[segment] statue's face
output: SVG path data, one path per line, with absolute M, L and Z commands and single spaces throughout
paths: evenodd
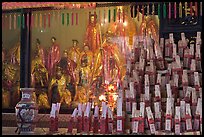
M 87 47 L 86 45 L 84 48 L 84 51 L 88 51 L 89 49 L 88 45 Z
M 63 56 L 64 54 L 64 57 L 68 57 L 68 56 L 67 52 L 64 52 Z
M 58 71 L 56 74 L 56 78 L 59 79 L 60 79 L 62 75 L 61 71 Z
M 55 43 L 55 39 L 52 38 L 51 41 L 53 43 Z
M 91 23 L 94 23 L 95 19 L 95 17 L 93 16 L 91 16 Z
M 77 42 L 74 42 L 73 45 L 74 47 L 77 46 Z

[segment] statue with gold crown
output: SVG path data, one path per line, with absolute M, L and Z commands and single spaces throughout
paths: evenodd
M 100 25 L 97 21 L 97 16 L 95 11 L 94 14 L 89 14 L 89 22 L 87 28 L 86 27 L 86 32 L 85 36 L 84 45 L 88 45 L 90 49 L 93 53 L 97 51 L 100 47 L 100 41 L 101 37 L 99 28 L 100 26 Z
M 62 73 L 62 69 L 59 67 L 57 67 L 56 74 L 51 79 L 51 81 L 48 88 L 48 93 L 49 101 L 50 103 L 55 102 L 63 104 L 60 106 L 69 107 L 71 104 L 72 99 L 71 97 L 71 93 L 67 88 L 68 81 L 66 75 Z

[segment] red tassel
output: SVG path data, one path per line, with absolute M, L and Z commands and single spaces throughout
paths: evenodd
M 51 16 L 49 12 L 48 17 L 48 27 L 50 27 L 50 18 Z
M 44 30 L 46 27 L 46 12 L 44 15 Z
M 123 8 L 123 24 L 125 21 L 125 10 Z
M 192 4 L 194 3 L 190 2 L 190 14 L 192 17 Z
M 76 25 L 78 25 L 78 13 L 76 13 Z
M 195 2 L 195 16 L 198 16 L 197 6 L 197 2 Z
M 176 20 L 177 14 L 176 2 L 174 4 L 174 17 Z
M 142 5 L 142 21 L 144 21 L 144 5 Z

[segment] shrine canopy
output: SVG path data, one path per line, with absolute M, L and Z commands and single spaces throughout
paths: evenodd
M 59 9 L 64 8 L 70 9 L 77 8 L 94 8 L 96 7 L 96 3 L 94 2 L 2 2 L 2 10 L 13 10 L 27 8 L 43 8 L 47 7 Z

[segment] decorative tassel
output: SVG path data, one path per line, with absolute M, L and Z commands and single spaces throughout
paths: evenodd
M 69 13 L 67 13 L 67 27 L 69 24 Z
M 147 6 L 147 15 L 149 15 L 149 3 Z
M 57 17 L 57 23 L 61 22 L 60 21 L 60 12 L 58 10 Z
M 50 29 L 51 23 L 50 25 L 51 14 L 49 12 L 48 17 L 48 26 Z
M 32 12 L 31 19 L 31 28 L 33 28 L 34 24 L 33 25 L 34 21 L 34 16 Z
M 131 16 L 133 19 L 133 6 L 131 6 L 130 9 Z
M 187 2 L 185 2 L 185 16 L 187 16 L 187 10 L 188 6 L 187 8 Z
M 116 9 L 114 9 L 114 23 L 116 20 Z
M 17 23 L 19 29 L 21 25 L 21 17 L 22 16 L 18 15 L 18 18 L 17 21 L 18 19 Z
M 13 21 L 14 25 L 14 31 L 16 28 L 16 14 L 14 14 L 14 23 Z M 2 19 L 2 21 L 3 21 L 3 20 Z
M 158 17 L 160 20 L 160 14 L 161 16 L 160 11 L 160 4 L 158 4 Z
M 169 19 L 171 19 L 171 3 L 169 1 Z
M 26 27 L 25 26 L 25 17 L 23 13 L 22 15 L 22 28 Z
M 105 21 L 106 17 L 106 10 L 104 8 L 104 24 L 106 23 L 106 19 Z
M 200 2 L 200 16 L 202 16 L 202 2 Z
M 11 13 L 9 16 L 9 30 L 11 30 L 11 23 L 12 25 L 11 21 L 12 23 Z
M 98 20 L 100 24 L 101 22 L 101 11 L 99 9 L 98 16 Z
M 29 26 L 29 13 L 27 13 L 27 17 L 26 19 L 27 21 L 26 20 L 27 28 L 28 30 Z
M 46 29 L 46 12 L 44 15 L 44 29 Z
M 153 2 L 152 9 L 152 15 L 156 14 L 155 13 L 155 7 Z
M 40 22 L 39 27 L 42 28 L 42 14 L 40 12 Z
M 111 10 L 109 8 L 108 13 L 108 21 L 110 24 L 111 16 Z
M 176 2 L 174 2 L 174 16 L 175 20 L 177 16 L 177 11 Z
M 197 2 L 195 2 L 195 16 L 198 16 L 197 6 Z
M 123 24 L 125 21 L 125 10 L 123 8 Z
M 180 1 L 179 6 L 179 17 L 182 18 L 182 3 Z
M 76 25 L 78 25 L 78 13 L 76 13 Z
M 72 13 L 72 25 L 74 25 L 74 13 Z
M 163 9 L 163 18 L 166 18 L 166 4 L 164 2 Z
M 6 30 L 8 26 L 7 19 L 7 15 L 5 15 L 5 28 Z
M 38 25 L 38 14 L 36 12 L 35 17 L 35 26 L 37 29 Z
M 190 2 L 190 14 L 192 17 L 192 4 L 194 3 Z
M 137 17 L 136 16 L 135 6 L 133 6 L 133 18 Z
M 139 4 L 137 7 L 137 17 L 139 23 Z
M 142 21 L 144 21 L 144 5 L 142 5 Z
M 64 25 L 64 13 L 62 13 L 62 25 Z

